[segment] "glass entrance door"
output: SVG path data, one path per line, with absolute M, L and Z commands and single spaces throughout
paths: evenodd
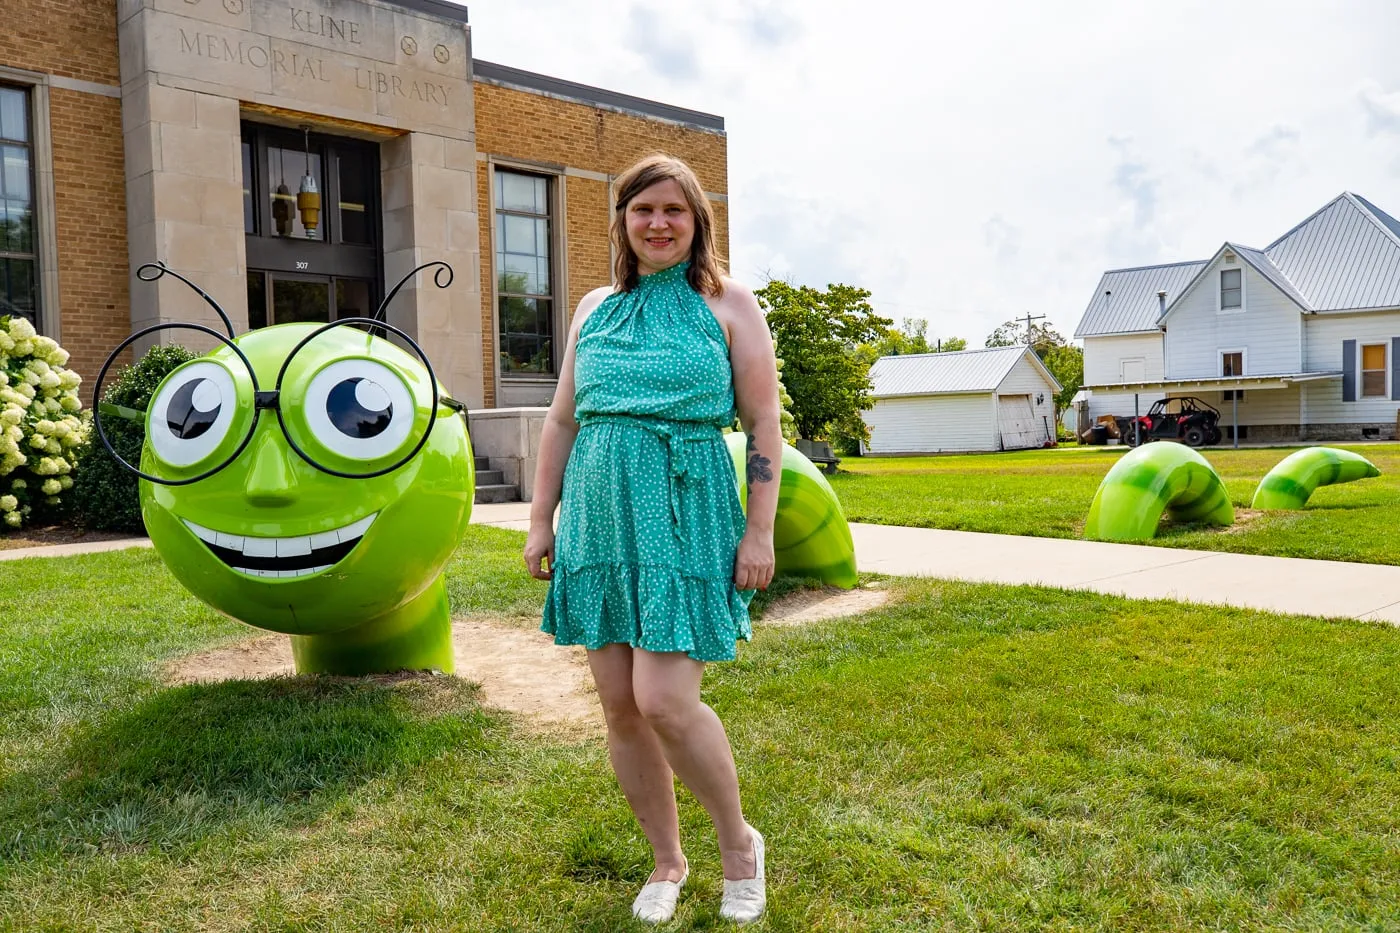
M 324 323 L 342 318 L 369 316 L 375 309 L 370 303 L 374 285 L 372 281 L 343 277 L 307 275 L 268 270 L 249 270 L 248 276 L 249 329 L 293 322 Z

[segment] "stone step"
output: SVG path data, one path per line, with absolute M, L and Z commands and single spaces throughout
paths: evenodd
M 485 471 L 490 469 L 489 462 L 489 457 L 476 455 L 478 456 L 474 456 L 474 467 L 477 472 Z
M 499 485 L 476 486 L 474 502 L 479 503 L 494 503 L 519 501 L 519 488 L 513 485 L 497 484 Z
M 503 471 L 486 469 L 478 469 L 475 474 L 475 482 L 477 487 L 499 485 L 504 484 L 505 480 Z

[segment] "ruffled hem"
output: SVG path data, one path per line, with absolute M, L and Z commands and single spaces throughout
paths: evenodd
M 730 580 L 693 578 L 672 567 L 623 563 L 603 563 L 577 568 L 556 565 L 544 608 L 542 630 L 554 636 L 556 644 L 598 649 L 610 644 L 623 643 L 652 652 L 683 652 L 701 662 L 734 660 L 736 640 L 750 640 L 752 634 L 748 606 L 752 591 L 738 592 Z

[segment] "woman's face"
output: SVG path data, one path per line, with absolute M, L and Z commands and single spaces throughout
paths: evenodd
M 670 178 L 643 189 L 627 205 L 625 218 L 628 241 L 638 259 L 639 274 L 648 275 L 689 259 L 695 230 L 694 216 L 679 184 Z

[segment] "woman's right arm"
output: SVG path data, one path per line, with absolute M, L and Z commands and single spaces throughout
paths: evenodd
M 578 429 L 574 414 L 575 402 L 574 361 L 578 332 L 589 313 L 612 291 L 610 286 L 589 292 L 581 301 L 571 323 L 556 390 L 542 429 L 533 492 L 529 531 L 524 552 L 525 561 L 529 574 L 538 579 L 551 579 L 554 560 L 554 539 L 553 516 L 561 496 L 563 475 Z

